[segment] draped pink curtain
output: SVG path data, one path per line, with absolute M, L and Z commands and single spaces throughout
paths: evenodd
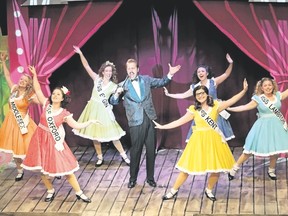
M 37 70 L 42 89 L 45 95 L 50 95 L 49 82 L 49 78 L 53 72 L 69 59 L 74 54 L 72 45 L 76 45 L 82 47 L 85 43 L 104 23 L 108 21 L 121 5 L 122 1 L 81 2 L 55 6 L 20 7 L 24 0 L 12 0 L 7 2 L 7 13 L 8 25 L 9 45 L 10 65 L 11 75 L 13 80 L 17 80 L 23 72 L 28 73 L 27 68 L 28 65 L 34 65 Z M 39 106 L 33 106 L 30 111 L 36 122 L 38 122 L 41 109 Z
M 285 90 L 288 86 L 288 4 L 273 4 L 263 3 L 261 4 L 249 3 L 241 1 L 224 1 L 193 1 L 197 8 L 221 31 L 243 51 L 248 56 L 270 73 L 278 83 L 280 91 Z M 288 102 L 284 101 L 281 108 L 287 120 L 288 114 Z

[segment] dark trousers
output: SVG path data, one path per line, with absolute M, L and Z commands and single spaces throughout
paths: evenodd
M 154 180 L 154 171 L 156 152 L 155 154 L 156 146 L 156 132 L 154 123 L 152 122 L 144 112 L 144 117 L 143 122 L 141 125 L 130 127 L 131 144 L 130 153 L 130 181 L 136 181 L 138 175 L 141 156 L 144 144 L 145 144 L 146 148 L 146 163 L 147 179 L 150 180 Z

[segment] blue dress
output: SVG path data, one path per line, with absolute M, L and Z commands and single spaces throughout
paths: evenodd
M 219 115 L 217 121 L 218 126 L 223 133 L 225 137 L 226 141 L 233 139 L 235 136 L 233 132 L 232 128 L 229 121 L 221 116 L 222 115 Z M 209 94 L 215 100 L 217 100 L 217 92 L 214 79 L 212 78 L 213 79 L 208 79 L 208 84 L 206 87 L 208 88 Z M 186 138 L 186 142 L 188 142 L 188 141 L 191 136 L 193 131 L 191 127 L 195 125 L 194 121 L 192 121 L 189 131 Z M 196 84 L 192 84 L 190 87 L 193 92 L 194 88 L 201 84 L 200 83 L 200 82 Z
M 258 103 L 257 110 L 258 108 L 258 118 L 250 130 L 246 138 L 243 153 L 249 154 L 253 154 L 257 156 L 268 156 L 277 154 L 282 153 L 288 153 L 288 132 L 284 129 L 283 124 L 278 117 L 274 114 L 267 108 L 259 97 L 260 96 L 254 95 L 251 99 Z M 275 100 L 272 102 L 276 108 L 280 110 L 281 106 L 281 93 L 277 91 L 276 95 Z

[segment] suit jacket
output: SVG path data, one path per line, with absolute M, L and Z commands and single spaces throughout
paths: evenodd
M 144 111 L 150 119 L 154 120 L 157 118 L 155 110 L 152 99 L 151 88 L 159 88 L 164 86 L 168 84 L 171 80 L 167 76 L 162 78 L 155 78 L 145 75 L 138 75 L 139 81 L 139 85 L 141 93 L 141 99 L 137 94 L 132 84 L 130 79 L 125 82 L 118 83 L 120 87 L 124 84 L 123 88 L 124 90 L 123 100 L 124 100 L 123 104 L 125 109 L 129 127 L 134 126 L 141 125 L 143 121 L 143 117 Z M 110 98 L 110 104 L 115 105 L 119 103 L 120 98 L 119 96 L 116 100 L 113 94 Z

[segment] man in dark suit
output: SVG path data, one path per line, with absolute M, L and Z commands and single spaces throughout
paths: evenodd
M 146 182 L 152 187 L 156 187 L 156 183 L 154 179 L 154 169 L 156 153 L 156 132 L 154 123 L 151 121 L 157 118 L 152 99 L 151 88 L 159 88 L 167 85 L 175 73 L 179 71 L 181 67 L 180 65 L 173 67 L 169 64 L 169 71 L 168 75 L 160 79 L 142 75 L 138 75 L 139 69 L 136 59 L 128 59 L 126 63 L 127 77 L 123 82 L 119 83 L 119 87 L 110 99 L 110 103 L 114 105 L 118 104 L 121 96 L 123 92 L 123 104 L 125 109 L 131 136 L 130 163 L 130 177 L 128 185 L 128 189 L 135 187 L 139 170 L 140 161 L 144 143 L 146 147 L 146 160 L 147 178 Z

